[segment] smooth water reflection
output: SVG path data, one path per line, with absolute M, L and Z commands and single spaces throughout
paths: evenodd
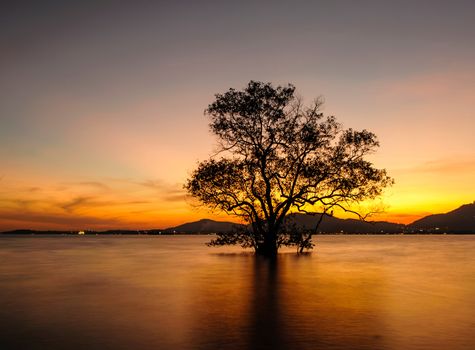
M 281 254 L 275 262 L 257 258 L 236 248 L 208 248 L 203 245 L 209 237 L 4 237 L 0 238 L 0 349 L 471 349 L 475 348 L 473 332 L 475 325 L 475 237 L 439 236 L 326 236 L 318 238 L 317 250 L 313 255 L 297 256 L 292 252 Z

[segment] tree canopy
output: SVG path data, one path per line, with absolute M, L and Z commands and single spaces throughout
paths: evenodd
M 252 81 L 241 91 L 230 89 L 225 93 L 215 95 L 215 101 L 210 104 L 204 113 L 210 118 L 210 130 L 218 139 L 219 152 L 209 159 L 199 163 L 185 185 L 187 192 L 206 206 L 239 217 L 248 226 L 235 232 L 219 234 L 212 244 L 240 244 L 245 247 L 254 247 L 257 253 L 274 256 L 281 245 L 297 245 L 300 250 L 312 247 L 311 238 L 313 232 L 305 232 L 287 223 L 286 217 L 290 212 L 318 213 L 322 217 L 336 208 L 352 212 L 351 206 L 364 200 L 377 197 L 392 181 L 384 169 L 377 169 L 365 157 L 379 146 L 376 135 L 366 130 L 343 129 L 333 116 L 324 116 L 320 109 L 323 100 L 317 99 L 308 106 L 303 105 L 302 100 L 296 96 L 295 87 L 291 84 L 275 87 L 270 83 Z

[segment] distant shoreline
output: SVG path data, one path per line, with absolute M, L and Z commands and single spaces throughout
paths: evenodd
M 122 235 L 131 236 L 185 236 L 208 235 L 216 235 L 216 232 L 170 232 L 155 230 L 118 230 L 96 231 L 86 231 L 82 234 L 77 231 L 54 231 L 46 230 L 48 231 L 24 230 L 15 230 L 11 231 L 0 232 L 0 236 L 33 236 L 37 235 L 44 236 L 50 235 L 51 236 L 114 236 Z M 393 232 L 381 232 L 377 233 L 371 232 L 366 233 L 358 232 L 319 232 L 314 235 L 386 235 L 409 235 L 413 236 L 420 235 L 475 235 L 475 232 L 454 232 L 401 232 L 397 233 Z
M 365 221 L 354 219 L 343 219 L 326 215 L 320 226 L 317 216 L 295 213 L 288 215 L 288 221 L 300 229 L 314 231 L 318 227 L 316 234 L 344 234 L 375 235 L 388 234 L 397 235 L 434 234 L 438 235 L 449 234 L 475 234 L 475 203 L 466 204 L 448 213 L 430 215 L 407 225 L 381 221 Z M 51 230 L 17 229 L 1 232 L 0 234 L 21 235 L 43 235 L 47 234 L 54 235 L 191 235 L 225 233 L 245 228 L 245 226 L 231 222 L 202 219 L 197 221 L 185 223 L 174 227 L 141 230 L 121 229 L 112 229 L 100 231 L 96 230 Z

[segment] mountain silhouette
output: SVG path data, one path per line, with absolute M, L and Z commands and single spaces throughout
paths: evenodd
M 230 232 L 237 227 L 242 226 L 238 224 L 231 222 L 216 221 L 208 219 L 203 219 L 193 222 L 187 223 L 174 227 L 168 228 L 163 231 L 166 233 L 192 233 L 196 234 L 201 233 L 211 233 Z
M 463 205 L 454 210 L 444 214 L 440 214 L 430 215 L 416 221 L 407 226 L 415 230 L 421 230 L 434 233 L 438 232 L 457 233 L 475 233 L 475 202 Z
M 324 216 L 324 217 L 318 229 L 318 233 L 396 233 L 400 233 L 404 231 L 405 225 L 381 221 L 373 222 L 354 219 L 342 219 L 331 216 Z M 297 228 L 308 229 L 314 229 L 318 222 L 320 215 L 314 215 L 295 213 L 289 215 L 286 221 L 291 225 L 294 224 Z
M 379 221 L 373 222 L 354 219 L 342 219 L 331 216 L 325 216 L 318 229 L 318 233 L 329 234 L 334 233 L 367 234 L 388 233 L 392 234 L 403 233 L 456 233 L 461 234 L 470 233 L 475 234 L 475 202 L 463 206 L 444 214 L 436 214 L 427 216 L 408 225 Z M 208 219 L 203 219 L 198 221 L 186 223 L 178 226 L 165 229 L 141 230 L 119 230 L 97 231 L 86 231 L 86 234 L 147 234 L 151 235 L 166 234 L 205 234 L 230 232 L 244 226 L 236 223 L 224 221 L 216 221 Z M 319 219 L 319 214 L 315 215 L 292 213 L 286 219 L 286 223 L 301 229 L 314 229 Z M 41 231 L 24 229 L 2 232 L 6 234 L 77 234 L 79 231 Z
M 329 216 L 325 216 L 318 230 L 319 233 L 400 233 L 404 231 L 405 225 L 386 222 L 367 222 L 355 219 L 341 219 Z M 194 222 L 187 223 L 178 226 L 169 228 L 163 231 L 165 233 L 207 233 L 230 232 L 244 226 L 236 223 L 215 221 L 208 219 L 205 219 Z M 286 223 L 290 226 L 294 226 L 300 229 L 314 229 L 319 219 L 319 215 L 314 215 L 295 213 L 297 214 L 290 214 L 286 219 Z
M 340 233 L 367 234 L 388 233 L 392 234 L 403 233 L 475 233 L 475 201 L 474 203 L 463 205 L 459 208 L 445 214 L 440 214 L 430 215 L 416 221 L 408 225 L 401 224 L 382 221 L 364 221 L 356 219 L 343 219 L 332 216 L 325 216 L 322 221 L 318 229 L 318 233 Z M 241 225 L 230 222 L 223 222 L 206 219 L 195 221 L 163 230 L 167 233 L 207 233 L 230 232 Z M 287 224 L 302 229 L 314 229 L 319 219 L 319 214 L 314 215 L 294 213 L 289 215 L 286 219 Z

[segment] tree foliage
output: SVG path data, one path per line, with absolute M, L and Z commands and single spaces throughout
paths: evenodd
M 232 89 L 215 96 L 215 101 L 209 105 L 205 112 L 210 117 L 210 129 L 219 141 L 219 155 L 199 163 L 185 185 L 188 192 L 206 206 L 239 217 L 248 224 L 247 229 L 218 236 L 211 244 L 240 244 L 247 247 L 254 247 L 259 254 L 274 255 L 280 245 L 297 245 L 300 250 L 312 247 L 311 238 L 312 232 L 304 232 L 288 224 L 285 219 L 288 214 L 296 211 L 310 213 L 329 214 L 335 207 L 351 212 L 351 205 L 379 195 L 392 181 L 384 169 L 376 169 L 365 157 L 379 147 L 375 134 L 365 130 L 343 129 L 333 116 L 324 116 L 320 109 L 323 100 L 317 99 L 309 106 L 305 106 L 297 96 L 293 85 L 275 87 L 269 83 L 251 81 L 243 91 Z

